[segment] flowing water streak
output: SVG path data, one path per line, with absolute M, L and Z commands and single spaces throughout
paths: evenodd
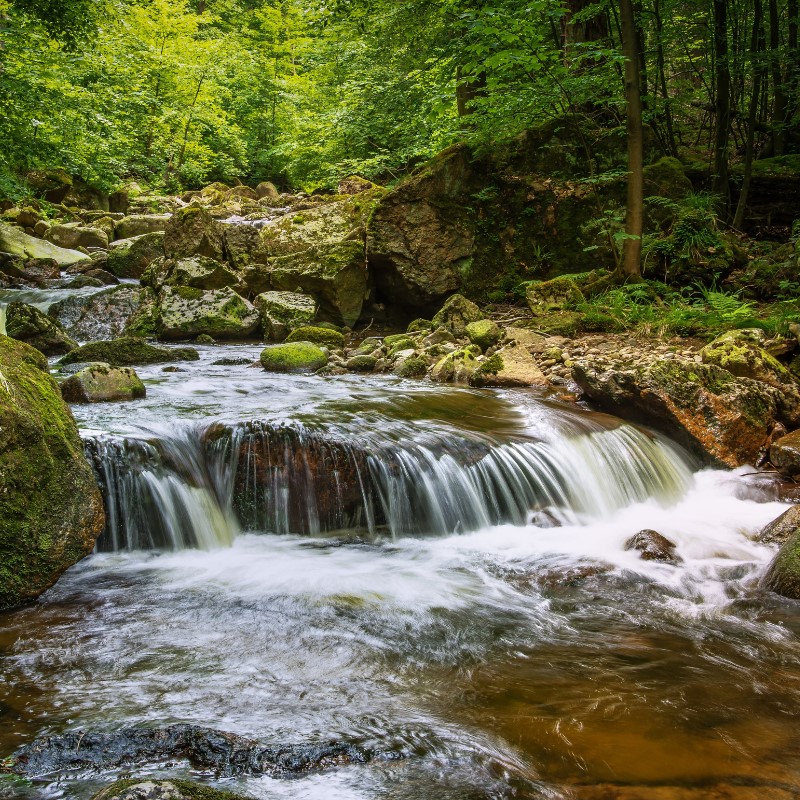
M 253 423 L 234 426 L 187 427 L 178 435 L 156 439 L 99 437 L 87 440 L 87 447 L 103 486 L 109 523 L 103 550 L 229 546 L 241 526 L 244 530 L 317 535 L 339 531 L 387 532 L 391 535 L 469 533 L 501 524 L 579 524 L 653 497 L 662 504 L 675 503 L 691 482 L 691 472 L 681 453 L 665 442 L 627 425 L 549 441 L 500 441 L 472 432 L 420 432 L 402 427 L 386 433 L 310 429 L 303 426 Z

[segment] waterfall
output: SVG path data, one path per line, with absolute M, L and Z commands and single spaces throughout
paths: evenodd
M 680 499 L 692 475 L 684 456 L 670 444 L 627 424 L 544 441 L 496 441 L 491 436 L 470 432 L 422 432 L 410 427 L 404 436 L 314 428 L 253 422 L 234 426 L 218 424 L 151 438 L 116 438 L 106 435 L 86 440 L 86 448 L 102 486 L 107 512 L 107 531 L 98 544 L 102 550 L 228 546 L 240 530 L 316 535 L 342 531 L 391 536 L 445 534 L 473 531 L 504 523 L 548 525 L 600 518 L 631 504 L 653 498 L 666 505 Z

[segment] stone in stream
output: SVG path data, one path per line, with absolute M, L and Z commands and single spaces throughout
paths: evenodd
M 181 339 L 205 334 L 217 339 L 243 339 L 253 334 L 260 325 L 260 314 L 255 307 L 229 287 L 211 291 L 182 286 L 172 287 L 166 286 L 160 294 L 159 336 L 164 339 Z
M 800 506 L 794 505 L 762 529 L 757 538 L 757 541 L 770 544 L 783 544 L 787 542 L 791 536 L 800 530 Z
M 784 543 L 769 566 L 762 580 L 762 587 L 777 594 L 791 599 L 800 600 L 800 530 L 795 530 Z
M 489 319 L 477 320 L 466 325 L 465 332 L 471 343 L 478 345 L 484 351 L 500 342 L 503 337 L 503 333 L 500 327 L 493 321 Z
M 23 341 L 39 350 L 47 356 L 62 355 L 78 348 L 78 343 L 70 337 L 59 323 L 33 306 L 22 303 L 15 302 L 9 304 L 6 309 L 6 331 L 7 335 L 19 341 Z
M 459 294 L 454 294 L 446 301 L 442 307 L 433 317 L 432 323 L 435 328 L 443 327 L 457 337 L 467 336 L 466 328 L 468 324 L 482 320 L 486 316 L 476 304 Z
M 59 361 L 59 365 L 63 365 L 84 362 L 104 362 L 113 367 L 165 363 L 175 361 L 194 361 L 199 359 L 199 353 L 192 347 L 175 347 L 169 348 L 150 345 L 142 337 L 123 337 L 115 340 L 92 342 L 75 349 Z
M 278 778 L 295 776 L 355 763 L 365 763 L 376 757 L 375 753 L 354 745 L 340 742 L 265 745 L 238 735 L 190 724 L 177 724 L 159 728 L 129 727 L 114 733 L 96 733 L 84 731 L 41 737 L 22 747 L 0 766 L 1 771 L 27 777 L 33 777 L 80 769 L 107 770 L 122 766 L 162 762 L 167 759 L 187 759 L 196 769 L 213 770 L 218 776 L 265 775 Z
M 93 796 L 92 800 L 249 800 L 245 796 L 227 791 L 213 788 L 205 784 L 201 784 L 172 778 L 168 780 L 146 779 L 130 779 L 118 781 L 102 790 Z
M 525 347 L 512 342 L 499 350 L 481 363 L 475 371 L 470 380 L 471 385 L 481 387 L 503 387 L 507 388 L 536 386 L 552 388 L 550 383 L 539 367 L 535 359 Z
M 33 599 L 51 586 L 66 569 L 90 553 L 105 524 L 102 500 L 93 474 L 86 460 L 75 423 L 48 371 L 47 359 L 36 349 L 0 335 L 0 506 L 0 608 L 11 607 Z
M 310 325 L 315 318 L 317 304 L 313 297 L 297 292 L 265 292 L 258 295 L 254 301 L 254 305 L 261 312 L 265 339 L 278 342 L 283 341 L 296 328 Z
M 646 529 L 639 532 L 625 542 L 625 550 L 635 550 L 639 552 L 641 560 L 652 561 L 658 561 L 673 564 L 679 563 L 680 559 L 675 552 L 676 545 L 661 534 L 651 529 Z
M 61 385 L 62 398 L 68 402 L 81 404 L 103 402 L 131 401 L 144 398 L 146 394 L 145 386 L 133 369 L 126 367 L 113 367 L 101 362 L 88 365 L 65 380 Z
M 770 461 L 781 473 L 790 477 L 800 476 L 800 429 L 781 437 L 772 443 L 769 452 Z
M 276 345 L 264 349 L 261 354 L 260 361 L 265 370 L 271 372 L 296 372 L 315 371 L 327 365 L 328 358 L 324 351 L 314 343 L 303 341 Z
M 301 326 L 292 331 L 285 341 L 290 342 L 309 342 L 334 349 L 339 349 L 344 347 L 345 341 L 345 337 L 337 331 L 332 329 L 314 326 Z

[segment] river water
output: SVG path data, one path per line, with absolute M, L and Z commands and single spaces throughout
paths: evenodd
M 614 419 L 528 392 L 471 390 L 377 377 L 276 376 L 248 366 L 260 347 L 201 347 L 201 361 L 180 365 L 181 373 L 141 367 L 149 397 L 134 404 L 107 404 L 74 409 L 106 496 L 110 523 L 96 554 L 74 567 L 36 605 L 0 616 L 0 755 L 43 733 L 188 721 L 270 742 L 349 741 L 377 750 L 387 758 L 290 781 L 254 777 L 220 783 L 256 798 L 459 800 L 485 798 L 796 798 L 800 792 L 798 605 L 763 593 L 756 584 L 775 551 L 753 541 L 760 528 L 783 511 L 768 478 L 749 471 L 702 471 L 672 444 Z M 85 798 L 112 776 L 78 774 L 46 778 L 32 785 L 0 781 L 0 797 Z M 654 528 L 677 544 L 678 565 L 642 561 L 624 542 L 642 528 Z M 214 366 L 221 357 L 246 363 Z M 188 773 L 180 762 L 166 772 Z

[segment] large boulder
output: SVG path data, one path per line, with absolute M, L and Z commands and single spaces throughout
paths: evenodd
M 266 198 L 272 200 L 278 199 L 280 195 L 274 184 L 268 181 L 265 181 L 258 184 L 255 189 L 257 197 L 260 199 Z
M 114 275 L 120 278 L 140 278 L 151 263 L 163 255 L 165 234 L 161 232 L 151 232 L 113 242 L 108 250 L 107 268 Z
M 271 289 L 289 292 L 299 291 L 313 296 L 318 300 L 320 317 L 340 325 L 354 326 L 359 319 L 367 291 L 367 274 L 363 243 L 359 241 L 349 241 L 317 249 L 312 249 L 271 259 L 270 266 L 254 265 L 243 273 L 250 289 L 260 293 Z
M 99 228 L 95 227 L 86 227 L 78 223 L 56 224 L 49 228 L 45 236 L 46 240 L 62 248 L 70 249 L 87 248 L 108 249 L 109 239 L 107 233 Z
M 0 222 L 0 252 L 6 253 L 30 260 L 53 260 L 59 268 L 64 269 L 75 264 L 92 260 L 86 254 L 73 250 L 60 247 L 52 243 L 29 235 L 17 227 Z
M 344 347 L 345 341 L 344 335 L 337 331 L 322 327 L 312 326 L 302 326 L 295 329 L 287 338 L 287 342 L 296 342 L 301 341 L 310 342 L 315 344 L 333 349 L 339 349 Z
M 104 527 L 103 503 L 96 482 L 85 456 L 75 423 L 47 369 L 47 361 L 41 353 L 25 344 L 0 335 L 0 508 L 0 608 L 7 608 L 35 598 L 54 583 L 62 572 L 92 551 L 96 539 Z
M 145 287 L 119 286 L 88 296 L 72 296 L 50 306 L 48 314 L 59 322 L 71 337 L 79 341 L 93 341 L 116 338 L 133 329 L 141 335 L 153 333 L 150 309 L 153 304 L 153 293 Z M 143 321 L 147 324 L 141 325 L 135 324 Z
M 181 339 L 205 334 L 216 339 L 243 339 L 253 334 L 259 327 L 260 313 L 251 303 L 240 296 L 229 287 L 218 290 L 206 291 L 189 287 L 172 287 L 166 286 L 160 294 L 159 336 L 164 339 Z
M 78 343 L 70 337 L 59 323 L 33 306 L 22 303 L 15 302 L 9 304 L 6 310 L 6 334 L 12 338 L 29 344 L 47 356 L 62 355 L 78 347 Z
M 658 360 L 646 365 L 631 365 L 621 361 L 599 361 L 576 365 L 572 376 L 587 398 L 601 409 L 657 429 L 679 442 L 705 462 L 732 467 L 759 462 L 779 418 L 780 391 L 771 386 L 748 378 L 735 376 L 716 365 L 680 362 L 673 360 Z
M 785 544 L 795 533 L 800 532 L 800 506 L 794 505 L 762 529 L 757 538 L 759 542 L 773 544 Z
M 150 233 L 165 231 L 170 222 L 171 214 L 140 214 L 125 217 L 116 223 L 116 239 L 118 240 L 131 238 Z
M 283 341 L 294 329 L 311 324 L 315 319 L 317 304 L 313 297 L 297 292 L 264 292 L 255 297 L 254 304 L 261 314 L 265 339 L 278 342 Z
M 165 363 L 176 361 L 193 361 L 199 359 L 199 353 L 192 347 L 161 347 L 148 344 L 142 337 L 123 337 L 115 340 L 93 342 L 77 348 L 60 360 L 60 365 L 88 362 L 104 362 L 112 366 L 126 366 Z
M 130 401 L 143 398 L 147 395 L 145 386 L 134 370 L 129 367 L 112 367 L 106 363 L 99 362 L 88 365 L 65 380 L 60 386 L 62 395 L 65 401 L 77 404 Z
M 223 264 L 213 259 L 202 256 L 192 256 L 168 263 L 166 274 L 163 281 L 165 285 L 186 286 L 206 290 L 220 289 L 231 286 L 236 286 L 239 282 L 239 276 Z
M 476 360 L 481 354 L 480 348 L 475 345 L 470 345 L 443 356 L 435 365 L 431 372 L 431 379 L 438 382 L 447 383 L 453 383 L 467 385 L 480 363 Z
M 165 230 L 164 250 L 167 258 L 176 260 L 197 256 L 202 256 L 220 261 L 225 261 L 225 249 L 224 238 L 226 226 L 214 219 L 208 211 L 201 206 L 193 205 L 178 211 L 171 219 Z
M 770 462 L 782 473 L 791 477 L 800 476 L 800 429 L 779 438 L 772 443 L 769 452 Z
M 433 317 L 432 322 L 434 328 L 443 327 L 458 337 L 463 337 L 467 335 L 466 329 L 467 325 L 484 319 L 485 315 L 476 304 L 459 294 L 455 294 L 450 297 Z

